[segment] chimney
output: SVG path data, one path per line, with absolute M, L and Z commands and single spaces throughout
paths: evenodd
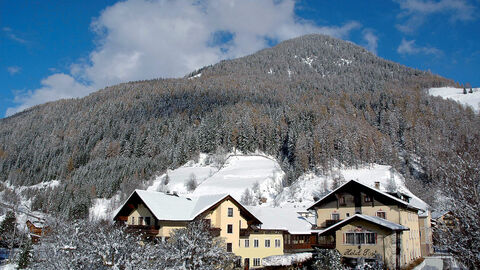
M 376 189 L 380 189 L 380 182 L 378 181 L 373 182 L 375 183 L 375 187 Z

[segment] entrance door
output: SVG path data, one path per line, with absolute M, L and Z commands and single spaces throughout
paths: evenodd
M 244 261 L 244 268 L 245 270 L 249 270 L 249 258 L 245 258 Z

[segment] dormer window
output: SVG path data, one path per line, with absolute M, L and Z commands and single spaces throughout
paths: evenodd
M 386 219 L 386 212 L 382 211 L 377 211 L 376 213 L 377 217 L 379 217 L 383 219 Z

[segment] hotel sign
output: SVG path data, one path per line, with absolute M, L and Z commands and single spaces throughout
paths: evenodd
M 349 248 L 348 250 L 347 248 L 343 254 L 343 256 L 349 256 L 362 257 L 371 258 L 375 257 L 376 251 L 373 249 L 369 248 L 365 248 L 353 249 Z

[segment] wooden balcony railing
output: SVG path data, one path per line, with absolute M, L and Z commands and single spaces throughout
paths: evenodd
M 139 232 L 147 235 L 154 236 L 158 235 L 159 231 L 159 227 L 157 226 L 139 225 L 128 225 L 127 227 L 127 231 L 132 232 Z
M 343 220 L 339 219 L 337 220 L 326 220 L 325 223 L 327 228 Z

